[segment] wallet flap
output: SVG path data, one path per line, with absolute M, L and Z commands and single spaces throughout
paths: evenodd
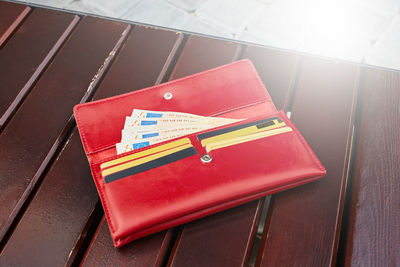
M 277 111 L 266 89 L 260 79 L 252 63 L 248 60 L 242 60 L 236 62 L 152 87 L 105 99 L 77 105 L 74 108 L 74 113 L 86 154 L 90 154 L 113 146 L 121 140 L 121 131 L 124 125 L 125 117 L 131 115 L 133 108 L 149 110 L 184 112 L 205 116 L 216 115 L 258 103 L 268 102 L 268 110 L 263 111 L 267 114 Z

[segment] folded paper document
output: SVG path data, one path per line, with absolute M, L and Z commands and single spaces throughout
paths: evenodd
M 122 131 L 122 137 L 121 142 L 116 144 L 117 154 L 120 154 L 153 144 L 179 137 L 206 129 L 208 129 L 224 125 L 235 122 L 240 120 L 214 117 L 208 117 L 179 112 L 150 111 L 134 109 L 131 116 L 126 117 L 124 128 Z
M 101 199 L 114 245 L 118 247 L 141 237 L 221 211 L 267 195 L 297 186 L 323 177 L 326 171 L 297 129 L 282 111 L 277 111 L 268 93 L 250 61 L 243 60 L 166 83 L 125 94 L 75 106 L 74 112 L 84 149 L 88 159 L 94 180 Z

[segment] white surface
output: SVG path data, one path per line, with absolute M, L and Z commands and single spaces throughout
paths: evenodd
M 304 30 L 302 27 L 302 10 L 308 8 L 299 1 L 283 0 L 278 2 L 274 2 L 268 5 L 264 5 L 258 14 L 250 21 L 244 34 L 250 35 L 255 37 L 257 42 L 268 45 L 288 49 L 294 49 L 298 47 L 300 42 L 304 35 Z
M 82 3 L 82 6 L 85 6 L 94 10 L 99 10 L 103 15 L 111 17 L 121 17 L 125 15 L 128 11 L 131 8 L 140 2 L 140 0 L 86 0 L 83 0 L 79 1 L 74 1 L 78 3 Z
M 80 1 L 75 1 L 65 5 L 63 8 L 70 10 L 83 12 L 87 13 L 98 14 L 102 14 L 102 11 L 96 7 L 88 6 L 84 4 Z
M 187 12 L 172 5 L 168 4 L 168 2 L 161 0 L 146 0 L 140 2 L 131 9 L 127 14 L 121 17 L 124 19 L 150 24 L 164 26 L 172 28 L 179 28 L 188 20 L 190 15 Z
M 76 0 L 28 0 L 28 2 L 90 13 L 183 30 L 217 36 L 242 40 L 265 45 L 358 62 L 365 62 L 369 64 L 392 68 L 400 69 L 400 0 L 249 0 Z
M 264 4 L 254 0 L 248 0 L 244 1 L 240 0 L 209 0 L 196 11 L 196 15 L 200 18 L 207 20 L 214 24 L 227 29 L 231 33 L 237 34 L 241 33 L 249 22 L 257 13 Z
M 173 5 L 175 5 L 184 9 L 188 11 L 194 11 L 197 9 L 207 1 L 208 0 L 166 0 Z
M 28 1 L 23 1 L 21 2 L 32 3 L 46 6 L 50 6 L 62 8 L 68 4 L 74 1 L 75 0 L 26 0 Z
M 181 25 L 180 29 L 188 31 L 197 33 L 201 33 L 209 35 L 218 36 L 228 38 L 232 38 L 234 37 L 232 33 L 231 33 L 227 30 L 223 28 L 213 24 L 205 20 L 199 19 L 196 15 L 192 14 L 194 15 L 189 16 L 188 20 L 182 25 Z
M 389 17 L 382 16 L 365 7 L 342 1 L 338 1 L 329 5 L 313 5 L 313 9 L 319 11 L 319 13 L 309 17 L 312 19 L 304 19 L 305 23 L 304 28 L 306 28 L 304 37 L 298 49 L 297 50 L 310 53 L 353 61 L 360 62 L 372 48 L 374 43 L 390 24 L 391 20 Z
M 400 69 L 400 16 L 398 16 L 389 27 L 375 45 L 374 47 L 366 58 L 365 62 L 368 64 L 381 66 L 391 68 Z
M 385 16 L 394 16 L 398 14 L 399 14 L 400 6 L 400 1 L 396 0 L 350 0 L 352 1 L 358 5 L 363 6 L 367 8 L 369 8 L 378 14 Z

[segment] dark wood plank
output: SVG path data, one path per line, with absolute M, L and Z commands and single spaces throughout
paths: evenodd
M 171 265 L 178 266 L 205 266 L 240 266 L 245 265 L 249 255 L 256 228 L 257 220 L 260 214 L 262 200 L 249 203 L 230 210 L 225 213 L 217 214 L 195 222 L 185 225 L 182 232 L 170 261 Z M 297 70 L 298 62 L 297 56 L 287 53 L 276 53 L 271 50 L 253 47 L 247 47 L 243 53 L 243 58 L 249 58 L 255 65 L 261 77 L 264 81 L 269 79 L 269 85 L 268 89 L 275 102 L 277 99 L 277 108 L 283 108 L 284 99 L 289 92 Z M 196 51 L 192 53 L 197 55 L 202 54 L 203 58 L 208 57 L 207 51 L 211 52 L 211 57 L 215 58 L 216 56 L 211 48 L 203 47 L 204 52 L 200 53 Z M 188 60 L 193 60 L 194 56 L 186 59 L 182 58 L 178 63 Z M 227 50 L 228 49 L 220 49 L 220 53 Z M 280 95 L 285 96 L 279 100 Z M 197 64 L 192 62 L 192 66 Z M 214 228 L 207 227 L 212 225 Z
M 169 264 L 176 266 L 244 266 L 247 260 L 246 255 L 251 244 L 253 237 L 258 217 L 254 215 L 259 214 L 262 207 L 262 202 L 257 200 L 223 212 L 186 224 L 178 240 L 177 246 L 174 251 L 174 255 Z
M 118 249 L 112 246 L 113 242 L 110 235 L 107 223 L 104 218 L 100 225 L 100 227 L 96 235 L 96 239 L 90 248 L 90 252 L 85 259 L 83 266 L 160 266 L 164 260 L 164 258 L 172 238 L 171 232 L 162 232 L 137 240 Z
M 136 26 L 132 31 L 113 64 L 94 95 L 94 99 L 99 99 L 140 89 L 160 82 L 166 73 L 183 38 L 183 34 L 178 34 L 174 32 Z M 113 244 L 106 222 L 104 220 L 100 223 L 99 230 L 95 235 L 84 259 L 83 265 L 88 266 L 109 266 L 110 264 L 114 266 L 147 266 L 161 263 L 164 259 L 165 254 L 171 240 L 171 235 L 166 232 L 160 233 L 138 241 L 123 247 L 122 249 L 116 249 Z M 86 158 L 83 158 L 79 160 L 86 162 Z M 93 180 L 90 176 L 83 178 Z
M 88 217 L 92 211 L 98 199 L 96 189 L 91 179 L 91 174 L 86 161 L 77 159 L 86 159 L 78 133 L 75 129 L 67 145 L 49 172 L 30 205 L 4 249 L 0 261 L 0 265 L 35 266 L 63 266 L 67 260 L 71 251 L 80 235 Z
M 182 52 L 182 56 L 178 59 L 176 66 L 171 75 L 170 80 L 179 78 L 225 64 L 233 61 L 237 59 L 241 50 L 241 46 L 233 43 L 219 40 L 192 35 L 188 39 Z
M 31 8 L 26 6 L 8 2 L 0 2 L 0 48 L 3 46 L 18 26 L 28 14 Z
M 300 75 L 297 83 L 292 110 L 292 120 L 308 142 L 327 170 L 327 174 L 323 179 L 273 196 L 265 231 L 259 263 L 263 266 L 327 266 L 334 264 L 336 252 L 343 202 L 343 192 L 346 179 L 346 170 L 349 151 L 355 95 L 358 84 L 358 68 L 353 65 L 312 58 L 306 58 L 303 63 Z
M 3 239 L 25 201 L 29 196 L 54 156 L 58 146 L 63 140 L 62 131 L 72 114 L 72 107 L 81 100 L 91 84 L 92 80 L 102 68 L 110 53 L 127 25 L 121 23 L 111 22 L 85 16 L 74 32 L 42 76 L 0 136 L 0 187 L 2 188 L 0 212 L 0 238 Z
M 78 21 L 79 17 L 70 14 L 43 9 L 35 9 L 0 52 L 0 86 L 2 94 L 0 100 L 0 130 L 29 91 L 32 86 L 59 48 Z
M 147 27 L 135 26 L 115 61 L 100 85 L 94 96 L 94 100 L 100 99 L 120 94 L 129 92 L 147 87 L 157 84 L 163 79 L 167 70 L 170 66 L 171 62 L 183 39 L 183 35 L 179 33 Z
M 400 126 L 399 104 L 400 100 L 400 73 L 396 71 L 387 71 L 375 69 L 367 69 L 364 74 L 362 108 L 358 130 L 358 140 L 356 148 L 356 165 L 354 174 L 352 178 L 352 196 L 349 231 L 347 233 L 347 252 L 344 260 L 345 266 L 399 266 L 400 262 L 400 181 L 399 177 L 400 169 L 400 140 L 399 136 Z

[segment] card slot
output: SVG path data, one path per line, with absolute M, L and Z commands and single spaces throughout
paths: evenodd
M 287 125 L 279 116 L 274 116 L 269 118 L 236 125 L 202 133 L 200 137 L 195 133 L 188 135 L 184 138 L 157 145 L 150 146 L 128 155 L 122 154 L 122 157 L 118 157 L 104 162 L 100 164 L 100 170 L 103 178 L 115 174 L 113 177 L 125 176 L 133 170 L 128 170 L 157 159 L 191 147 L 198 153 L 198 151 L 202 154 L 221 148 L 255 140 L 272 135 L 278 134 L 274 132 L 268 134 L 262 133 L 278 128 L 278 129 Z M 107 178 L 107 181 L 113 181 L 115 178 Z M 195 142 L 199 139 L 203 142 Z M 254 133 L 261 133 L 255 136 Z M 205 136 L 209 138 L 201 139 Z
M 174 141 L 164 141 L 164 142 L 137 149 L 138 150 L 129 151 L 119 155 L 111 156 L 106 159 L 103 158 L 100 163 L 100 169 L 103 170 L 117 166 L 130 161 L 144 157 L 176 147 L 187 144 L 191 144 L 194 145 L 197 151 L 204 151 L 201 143 L 196 142 L 200 135 L 200 139 L 202 139 L 201 135 L 206 136 L 211 132 L 214 136 L 219 133 L 225 133 L 236 129 L 240 129 L 253 125 L 254 131 L 261 130 L 267 130 L 272 128 L 281 127 L 286 125 L 281 119 L 280 117 L 272 115 L 273 117 L 243 124 L 239 124 L 235 123 L 234 126 L 227 127 L 218 129 L 218 130 L 205 131 L 199 135 L 198 133 L 193 133 L 181 138 Z M 279 124 L 275 127 L 268 124 L 268 123 L 274 120 L 274 124 Z M 116 152 L 111 152 L 108 154 L 115 153 Z M 258 127 L 254 125 L 259 125 Z M 205 139 L 201 140 L 204 141 Z
M 259 124 L 263 124 L 272 122 L 276 119 L 279 123 L 284 122 L 278 117 L 271 117 L 273 118 L 269 118 L 261 120 L 254 121 L 242 124 L 235 125 L 230 127 L 223 128 L 216 130 L 203 133 L 197 135 L 197 139 L 200 141 L 204 139 L 206 139 L 219 135 L 238 130 Z
M 248 123 L 232 126 L 234 127 L 229 127 L 205 133 L 200 136 L 200 138 L 198 134 L 198 139 L 202 139 L 201 142 L 202 146 L 204 147 L 212 143 L 219 142 L 230 139 L 248 135 L 277 128 L 286 126 L 286 123 L 282 121 L 279 117 L 270 118 L 256 121 Z M 206 135 L 208 138 L 203 139 Z
M 100 167 L 102 170 L 119 164 L 137 159 L 154 154 L 160 152 L 181 146 L 189 144 L 191 144 L 191 142 L 189 138 L 183 138 L 181 139 L 180 139 L 163 144 L 159 145 L 155 145 L 147 147 L 142 150 L 138 151 L 132 151 L 119 155 L 119 157 L 101 163 Z M 131 153 L 129 155 L 125 155 L 129 153 Z
M 103 175 L 106 184 L 120 179 L 140 173 L 146 171 L 172 163 L 194 155 L 198 154 L 196 149 L 190 145 L 190 146 L 175 152 L 166 155 L 163 152 L 163 156 L 157 158 L 153 158 L 153 157 L 149 160 L 145 162 L 141 162 L 140 164 L 134 164 L 128 168 L 126 168 L 120 171 L 109 174 Z
M 102 176 L 106 176 L 113 173 L 129 168 L 135 166 L 145 163 L 149 161 L 157 159 L 176 152 L 192 147 L 194 147 L 190 144 L 186 144 L 186 145 L 179 146 L 171 149 L 165 150 L 161 152 L 157 153 L 144 157 L 131 161 L 106 169 L 102 171 Z
M 269 111 L 268 107 L 265 103 L 267 102 L 259 102 L 243 107 L 238 110 L 223 112 L 224 116 L 230 118 L 239 119 L 248 118 L 245 120 L 249 121 L 251 118 L 256 119 L 260 119 L 265 118 L 266 114 L 272 117 L 278 115 L 282 117 L 276 110 Z M 167 140 L 161 143 L 153 144 L 148 146 L 125 152 L 121 154 L 116 154 L 116 150 L 115 143 L 111 145 L 106 146 L 92 153 L 87 153 L 88 159 L 91 164 L 100 164 L 111 160 L 130 155 L 135 154 L 141 151 L 146 150 L 159 145 L 163 143 L 169 142 L 174 140 Z M 197 145 L 197 137 L 195 136 L 199 134 L 197 131 L 197 133 L 193 133 L 186 136 L 178 137 L 174 139 L 175 140 L 182 138 L 189 137 L 192 141 L 192 143 L 199 152 L 202 151 L 201 144 Z M 218 117 L 222 115 L 220 114 L 209 113 L 211 114 L 204 114 L 204 116 L 214 116 Z M 237 123 L 232 123 L 232 125 L 236 125 L 244 122 L 235 122 Z M 219 129 L 223 127 L 227 127 L 228 125 L 217 127 L 215 129 Z M 202 133 L 213 130 L 211 129 L 202 131 Z M 104 168 L 108 168 L 106 164 Z M 242 113 L 244 109 L 246 112 Z
M 279 128 L 266 131 L 258 132 L 248 135 L 241 136 L 224 140 L 219 141 L 211 143 L 206 145 L 206 149 L 207 153 L 213 150 L 244 143 L 257 140 L 259 139 L 268 137 L 293 131 L 294 130 L 290 127 L 281 127 L 283 128 Z

